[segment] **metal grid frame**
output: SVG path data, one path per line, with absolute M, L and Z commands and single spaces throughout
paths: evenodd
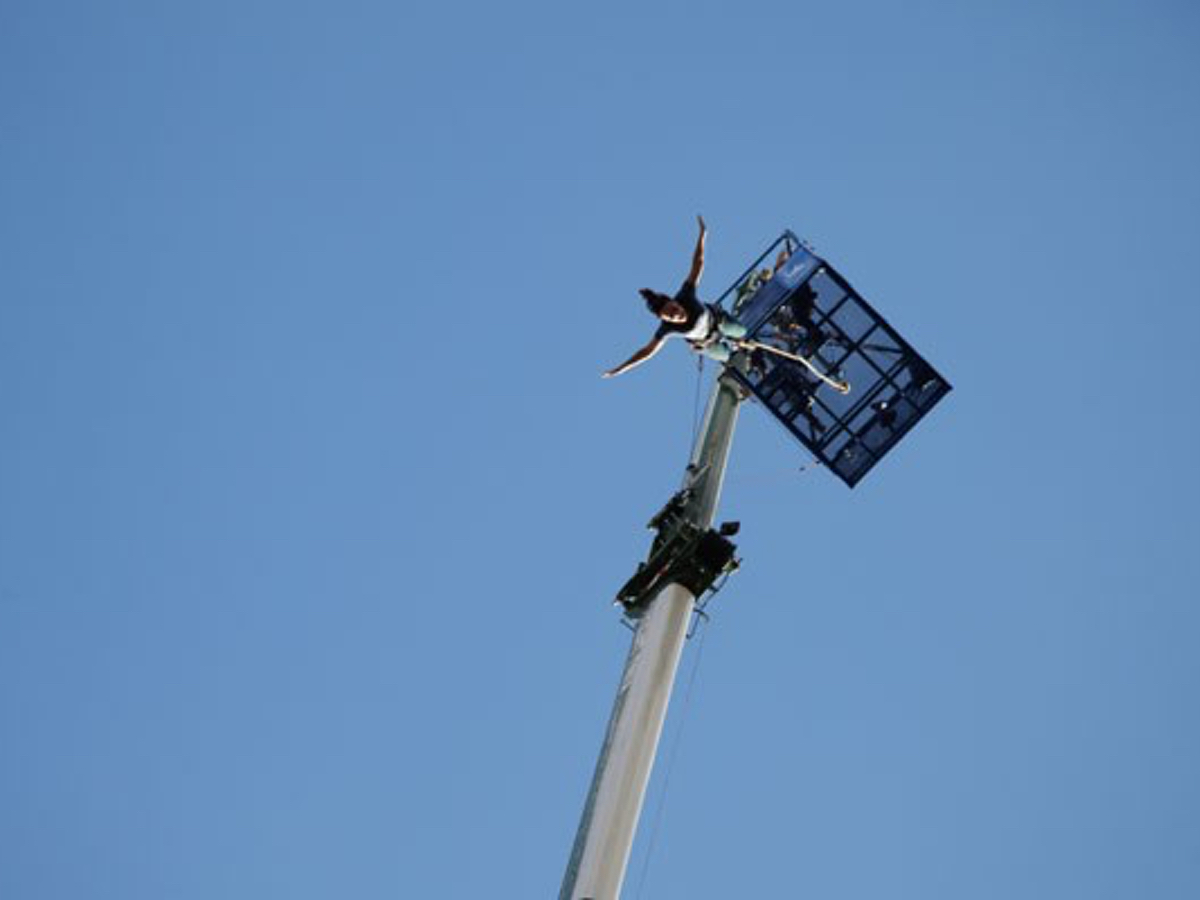
M 717 304 L 726 304 L 782 246 L 804 254 L 803 265 L 810 270 L 797 283 L 763 308 L 752 310 L 749 338 L 762 337 L 772 326 L 777 313 L 802 291 L 810 291 L 813 316 L 807 320 L 815 333 L 826 337 L 813 352 L 832 345 L 841 351 L 820 359 L 833 373 L 851 365 L 873 376 L 867 384 L 846 398 L 806 374 L 800 363 L 776 361 L 760 370 L 748 353 L 738 364 L 727 367 L 734 377 L 813 455 L 832 470 L 849 488 L 854 486 L 953 388 L 858 292 L 843 275 L 788 230 L 775 240 L 720 297 Z M 843 295 L 825 310 L 816 305 L 813 282 L 824 277 Z M 856 338 L 846 331 L 846 319 L 852 312 L 867 323 Z M 753 305 L 752 295 L 742 308 Z

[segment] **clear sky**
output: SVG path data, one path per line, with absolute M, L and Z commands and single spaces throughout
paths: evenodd
M 1194 898 L 1200 895 L 1200 429 L 1194 383 L 1200 375 L 1200 11 L 1190 2 L 838 3 L 10 3 L 0 7 L 0 896 L 14 900 L 549 897 L 557 892 L 629 639 L 609 601 L 649 545 L 643 524 L 679 484 L 695 414 L 696 368 L 681 344 L 614 382 L 598 378 L 653 330 L 636 288 L 674 289 L 686 271 L 698 212 L 712 227 L 702 295 L 713 297 L 785 226 L 810 239 L 955 385 L 955 391 L 854 492 L 818 469 L 758 407 L 742 411 L 722 514 L 741 520 L 744 569 L 713 603 L 714 622 L 689 648 L 627 884 L 627 898 Z

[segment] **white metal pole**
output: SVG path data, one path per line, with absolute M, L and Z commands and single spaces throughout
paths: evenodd
M 560 900 L 615 900 L 619 896 L 695 599 L 692 593 L 679 584 L 668 584 L 648 604 L 635 632 L 560 894 Z M 698 527 L 710 528 L 715 515 L 742 390 L 730 379 L 720 377 L 711 395 L 700 440 L 694 448 L 685 485 L 693 490 L 685 515 Z

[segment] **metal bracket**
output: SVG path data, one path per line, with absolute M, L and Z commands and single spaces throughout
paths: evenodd
M 658 530 L 649 557 L 617 593 L 615 602 L 622 605 L 629 616 L 637 617 L 650 600 L 667 584 L 674 583 L 682 585 L 698 598 L 704 595 L 722 574 L 732 572 L 740 563 L 735 557 L 737 547 L 727 538 L 737 531 L 737 523 L 724 523 L 719 530 L 700 528 L 687 518 L 687 508 L 692 496 L 691 488 L 685 488 L 674 495 L 650 521 L 647 527 Z

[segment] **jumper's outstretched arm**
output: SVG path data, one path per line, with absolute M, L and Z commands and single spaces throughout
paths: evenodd
M 697 219 L 700 230 L 693 256 L 692 265 L 687 280 L 694 288 L 698 283 L 702 275 L 704 264 L 705 243 L 707 231 L 707 227 L 702 216 L 698 215 Z
M 663 338 L 655 336 L 651 341 L 634 353 L 629 359 L 603 374 L 602 377 L 606 378 L 615 377 L 647 360 L 657 353 L 664 342 Z

